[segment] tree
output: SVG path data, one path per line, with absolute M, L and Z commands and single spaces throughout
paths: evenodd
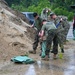
M 20 11 L 33 11 L 33 12 L 36 12 L 40 14 L 43 8 L 47 7 L 52 9 L 52 11 L 58 12 L 56 12 L 63 15 L 66 15 L 67 11 L 69 13 L 69 12 L 72 12 L 72 13 L 75 12 L 73 9 L 70 8 L 70 5 L 74 5 L 75 2 L 75 0 L 6 0 L 9 5 L 12 8 Z M 60 9 L 57 11 L 57 8 Z M 59 10 L 61 10 L 60 12 Z M 66 13 L 63 13 L 66 12 Z M 61 12 L 61 11 L 63 11 Z M 68 16 L 68 15 L 67 15 Z M 71 15 L 70 15 L 71 16 Z M 71 18 L 71 17 L 70 18 Z
M 5 0 L 11 8 L 12 4 L 16 4 L 16 5 L 20 4 L 21 0 Z

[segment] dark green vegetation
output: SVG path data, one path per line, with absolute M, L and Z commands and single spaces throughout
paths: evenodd
M 75 9 L 73 9 L 69 6 L 72 5 L 74 5 L 75 1 L 75 0 L 4 0 L 7 1 L 8 5 L 12 8 L 16 10 L 18 10 L 22 12 L 23 11 L 31 11 L 36 12 L 40 14 L 43 8 L 48 7 L 49 8 L 58 15 L 63 15 L 67 16 L 69 20 L 72 20 L 73 18 L 73 14 L 74 16 Z

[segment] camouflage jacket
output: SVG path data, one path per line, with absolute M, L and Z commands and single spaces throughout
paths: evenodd
M 35 27 L 36 27 L 38 32 L 41 30 L 42 26 L 42 20 L 39 16 L 35 21 Z
M 62 22 L 61 23 L 60 20 L 60 18 L 58 16 L 54 21 L 54 22 L 56 26 L 59 22 L 60 22 L 60 25 L 58 26 L 57 31 L 57 32 L 61 32 L 65 30 L 64 29 Z
M 62 24 L 64 29 L 65 30 L 70 28 L 70 25 L 67 19 L 67 17 L 63 16 L 58 16 L 59 20 L 61 17 L 63 21 L 62 20 Z

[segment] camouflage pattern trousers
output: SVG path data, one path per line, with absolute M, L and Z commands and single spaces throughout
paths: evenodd
M 66 42 L 66 38 L 69 30 L 69 28 L 66 29 L 62 32 L 63 36 L 61 40 L 63 39 L 63 42 Z
M 55 29 L 50 30 L 48 32 L 48 36 L 46 42 L 47 43 L 46 46 L 46 53 L 45 51 L 46 55 L 50 55 L 49 54 L 51 47 L 53 41 L 53 53 L 56 54 L 58 53 L 58 43 L 62 51 L 63 48 L 64 50 L 63 40 L 61 40 L 63 35 L 64 34 L 59 33 L 61 32 L 57 33 L 57 30 Z
M 39 42 L 39 38 L 38 31 L 36 31 L 34 39 L 33 48 L 33 50 L 36 50 Z
M 52 53 L 57 54 L 58 54 L 58 43 L 62 52 L 63 49 L 64 50 L 63 40 L 64 34 L 62 32 L 58 32 L 56 38 L 53 39 L 53 49 Z
M 46 49 L 45 54 L 48 55 L 49 55 L 50 50 L 51 48 L 52 42 L 54 38 L 57 38 L 57 35 L 56 30 L 58 29 L 52 29 L 48 31 L 48 35 L 46 41 Z M 56 40 L 57 42 L 57 39 Z

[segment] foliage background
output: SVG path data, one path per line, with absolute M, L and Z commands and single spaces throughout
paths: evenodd
M 48 7 L 49 8 L 58 15 L 63 15 L 68 17 L 68 20 L 72 20 L 75 12 L 75 9 L 73 9 L 69 6 L 72 5 L 74 5 L 75 1 L 75 0 L 5 0 L 12 9 L 17 10 L 21 12 L 29 11 L 36 12 L 40 15 L 41 12 L 43 8 Z

